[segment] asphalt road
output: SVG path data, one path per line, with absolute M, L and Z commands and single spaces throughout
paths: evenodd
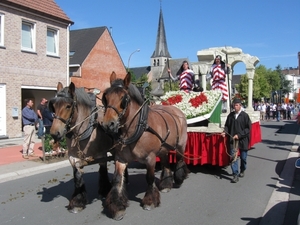
M 102 201 L 97 197 L 98 165 L 85 167 L 84 179 L 87 187 L 89 203 L 83 211 L 77 214 L 72 214 L 67 211 L 68 200 L 72 194 L 73 190 L 72 169 L 68 167 L 58 169 L 6 182 L 0 184 L 1 191 L 0 198 L 0 212 L 1 224 L 17 225 L 22 224 L 81 224 L 91 225 L 96 224 L 124 224 L 128 225 L 151 224 L 170 224 L 174 225 L 191 224 L 215 225 L 219 224 L 226 225 L 241 225 L 246 224 L 250 225 L 267 224 L 272 218 L 276 218 L 275 223 L 268 223 L 273 225 L 278 224 L 294 224 L 299 211 L 299 174 L 293 178 L 294 170 L 284 172 L 286 176 L 282 176 L 284 168 L 293 169 L 292 165 L 297 157 L 288 158 L 298 132 L 298 127 L 294 121 L 288 122 L 262 122 L 262 142 L 255 145 L 255 148 L 249 151 L 248 166 L 244 177 L 236 184 L 231 183 L 230 168 L 218 168 L 210 166 L 202 166 L 190 167 L 191 171 L 188 178 L 179 189 L 173 189 L 168 193 L 161 193 L 161 206 L 151 211 L 145 211 L 139 206 L 146 190 L 145 169 L 140 164 L 134 163 L 130 165 L 129 173 L 130 173 L 128 189 L 130 204 L 122 221 L 115 221 L 108 217 L 103 210 Z M 280 202 L 276 202 L 275 206 L 269 205 L 273 195 L 277 196 L 288 196 L 288 200 L 284 199 Z M 293 183 L 290 196 L 288 184 L 290 178 Z M 113 175 L 113 163 L 110 163 L 110 175 Z M 159 169 L 156 174 L 157 178 L 161 175 Z M 281 211 L 287 207 L 288 211 Z

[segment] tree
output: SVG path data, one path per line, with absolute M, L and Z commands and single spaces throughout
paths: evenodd
M 240 95 L 243 99 L 247 99 L 248 95 L 248 76 L 246 75 L 242 75 L 241 77 L 240 84 L 236 84 L 236 88 Z
M 272 91 L 270 90 L 272 89 L 268 82 L 267 77 L 267 70 L 265 66 L 260 65 L 260 66 L 255 69 L 255 73 L 254 80 L 256 81 L 254 86 L 254 88 L 256 84 L 257 86 L 258 84 L 259 88 L 257 88 L 258 93 L 254 93 L 255 91 L 254 89 L 253 92 L 258 98 L 269 98 L 270 96 Z
M 282 94 L 286 94 L 290 92 L 292 92 L 292 82 L 286 79 L 285 75 L 282 72 L 281 66 L 279 65 L 276 66 L 276 71 L 280 78 L 280 89 L 282 90 Z
M 277 90 L 280 86 L 280 78 L 278 74 L 270 69 L 267 69 L 265 66 L 261 65 L 255 69 L 255 72 L 253 80 L 253 100 L 255 100 L 259 101 L 263 98 L 267 99 L 271 97 L 272 93 Z M 248 76 L 246 75 L 242 75 L 240 84 L 237 84 L 236 87 L 237 90 L 244 99 L 248 99 Z
M 135 83 L 137 79 L 136 80 L 136 76 L 133 71 L 129 69 L 128 72 L 130 72 L 131 76 L 131 82 L 134 83 Z
M 135 84 L 139 89 L 141 92 L 141 94 L 144 94 L 144 99 L 146 99 L 150 98 L 150 93 L 152 89 L 151 88 L 151 83 L 148 82 L 148 78 L 147 74 L 144 74 L 136 80 Z
M 168 82 L 170 81 L 165 81 L 163 86 L 164 88 L 164 93 L 168 92 L 169 90 L 170 92 L 170 83 L 171 85 L 171 90 L 174 91 L 178 91 L 179 89 L 179 83 L 180 82 L 176 81 L 175 82 L 171 80 L 171 83 Z

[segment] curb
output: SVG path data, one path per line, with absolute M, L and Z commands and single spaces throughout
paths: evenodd
M 259 225 L 276 224 L 283 224 L 284 222 L 286 212 L 288 204 L 289 198 L 290 193 L 293 182 L 295 170 L 295 164 L 296 160 L 300 157 L 298 150 L 300 141 L 300 128 L 299 128 L 292 147 L 291 146 L 291 151 L 288 156 L 285 163 L 284 167 L 276 184 L 276 189 L 274 189 L 267 205 L 260 221 Z M 276 212 L 268 213 L 270 209 L 274 208 L 279 203 L 283 203 L 276 207 Z M 285 190 L 284 192 L 281 190 Z
M 3 183 L 9 181 L 15 180 L 20 178 L 27 177 L 41 173 L 50 171 L 48 170 L 51 169 L 58 169 L 70 166 L 70 164 L 69 160 L 64 160 L 64 161 L 45 165 L 37 166 L 30 168 L 25 169 L 7 173 L 0 175 L 0 183 Z

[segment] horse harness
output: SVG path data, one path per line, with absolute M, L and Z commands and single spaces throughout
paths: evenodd
M 91 112 L 84 120 L 77 124 L 72 127 L 71 126 L 71 122 L 73 118 L 75 110 L 76 107 L 77 109 L 77 100 L 75 96 L 74 100 L 72 97 L 68 96 L 66 96 L 63 94 L 58 93 L 56 97 L 61 97 L 68 98 L 72 99 L 72 106 L 71 113 L 70 117 L 66 120 L 56 115 L 54 115 L 54 118 L 59 120 L 65 124 L 66 136 L 68 138 L 72 138 L 72 137 L 74 134 L 73 129 L 77 126 L 81 124 L 87 119 L 89 118 L 89 122 L 88 126 L 82 133 L 77 135 L 79 138 L 78 142 L 79 141 L 85 140 L 86 138 L 90 137 L 90 136 L 92 132 L 96 127 L 97 123 L 97 119 L 98 115 L 97 113 L 99 109 L 98 108 L 95 104 L 91 110 Z
M 136 115 L 139 114 L 139 117 L 138 124 L 134 133 L 132 136 L 126 139 L 120 137 L 117 141 L 118 144 L 122 144 L 123 146 L 131 144 L 139 140 L 139 139 L 145 131 L 154 134 L 161 142 L 161 146 L 160 151 L 162 147 L 165 147 L 169 149 L 177 149 L 178 144 L 179 140 L 179 133 L 178 126 L 175 119 L 173 115 L 165 110 L 162 109 L 160 110 L 168 114 L 169 114 L 174 121 L 175 122 L 177 135 L 176 141 L 176 145 L 172 146 L 166 142 L 167 138 L 169 137 L 170 131 L 169 127 L 166 120 L 160 112 L 156 111 L 153 111 L 156 113 L 162 118 L 165 124 L 167 132 L 166 136 L 163 138 L 147 123 L 149 111 L 150 107 L 145 103 L 149 102 L 146 100 L 142 105 L 134 116 L 131 122 L 135 119 Z M 118 113 L 118 111 L 112 106 L 107 106 L 107 108 L 112 108 L 116 111 L 118 115 L 118 122 L 122 118 L 126 111 L 130 100 L 128 96 L 126 98 L 126 106 L 121 113 Z M 120 126 L 121 127 L 124 125 Z

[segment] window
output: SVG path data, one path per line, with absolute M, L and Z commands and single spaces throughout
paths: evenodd
M 70 51 L 69 53 L 69 57 L 72 58 L 74 56 L 75 52 L 76 51 Z
M 52 55 L 53 55 L 57 56 L 58 54 L 58 31 L 54 29 L 50 28 L 48 28 L 47 31 L 47 54 Z
M 0 14 L 0 46 L 4 46 L 4 15 L 2 14 Z
M 23 21 L 22 24 L 22 50 L 29 51 L 35 51 L 35 24 L 28 22 Z

